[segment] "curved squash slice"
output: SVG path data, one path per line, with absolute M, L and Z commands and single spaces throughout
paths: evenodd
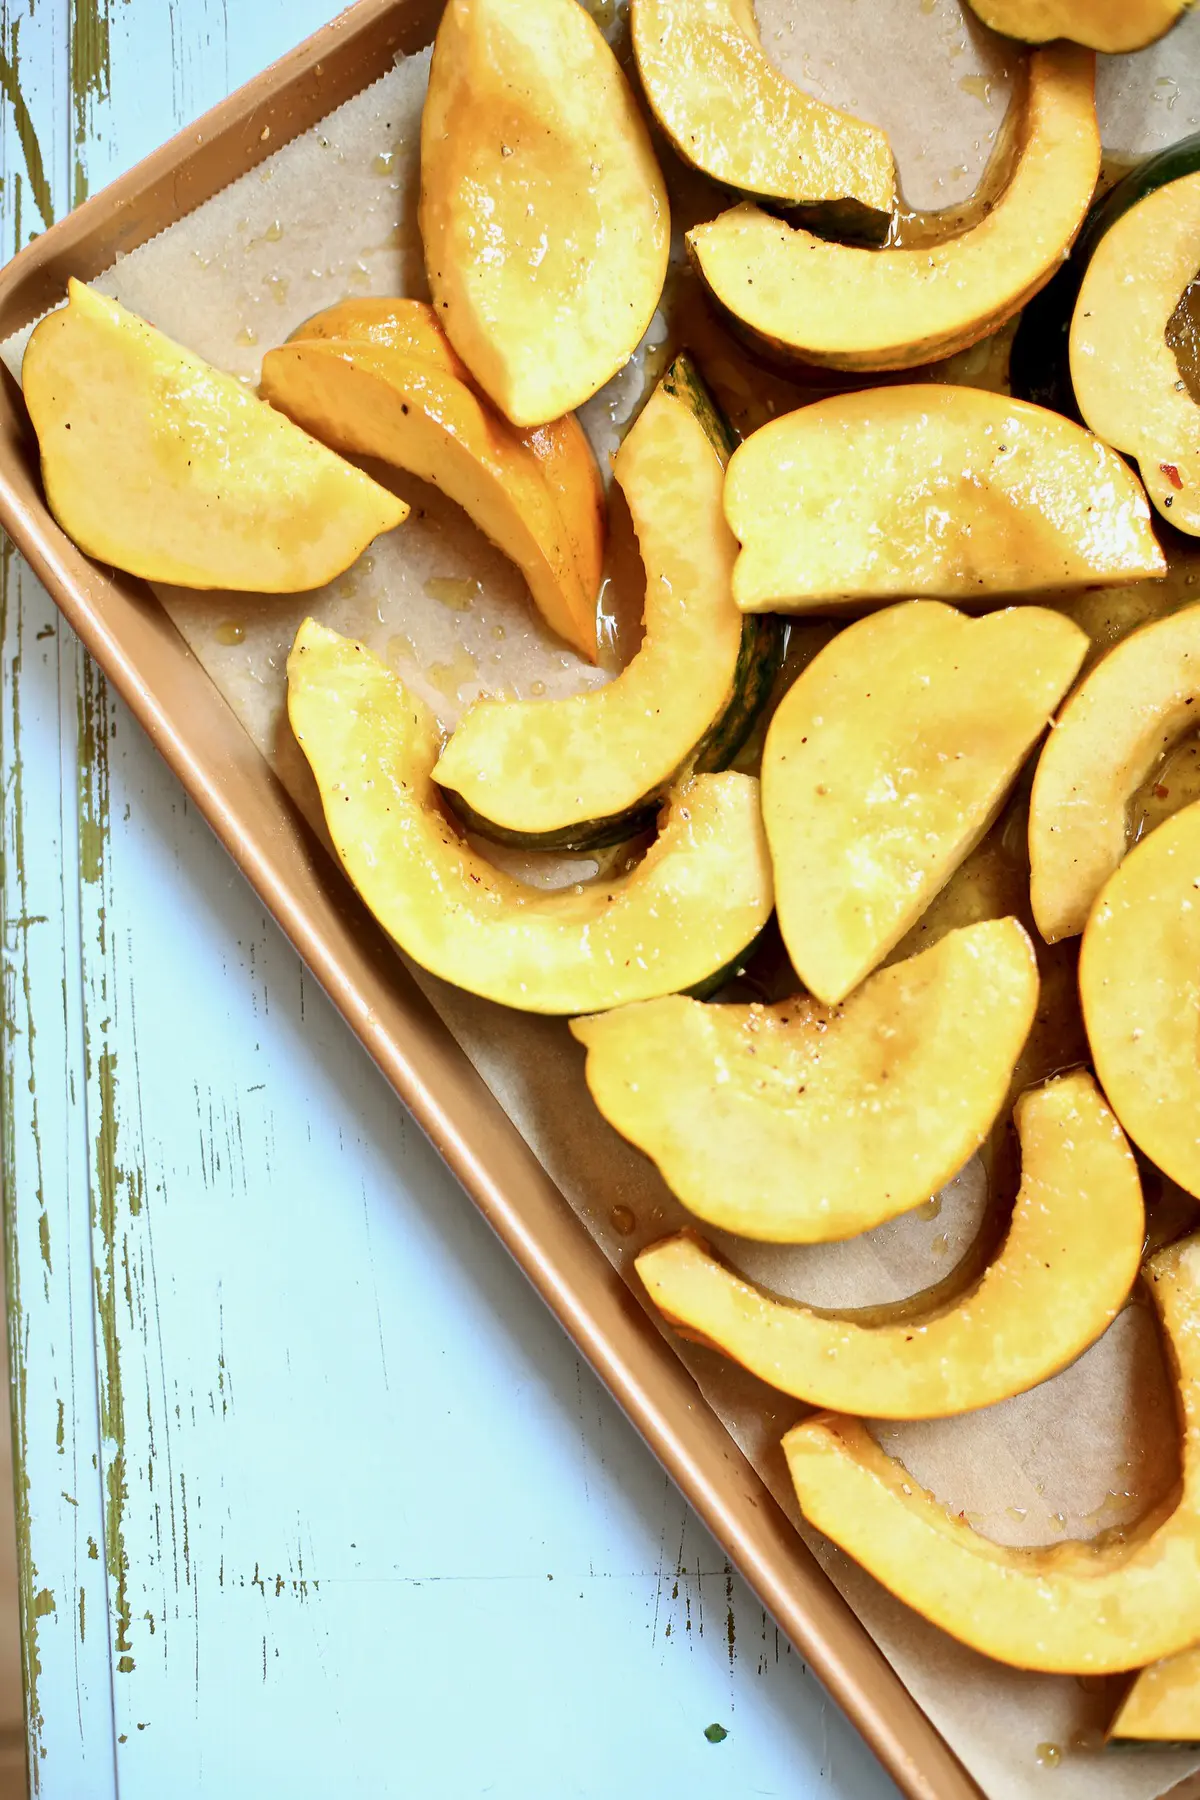
M 1095 118 L 1092 53 L 1065 43 L 1033 53 L 1014 172 L 1006 189 L 982 222 L 960 235 L 931 245 L 872 250 L 826 241 L 744 204 L 687 233 L 688 251 L 716 302 L 771 350 L 819 365 L 850 370 L 905 369 L 948 355 L 981 339 L 1015 314 L 1054 274 L 1086 215 L 1100 167 L 1100 141 Z
M 425 708 L 369 651 L 310 620 L 301 625 L 288 664 L 288 707 L 293 731 L 316 776 L 331 836 L 348 874 L 372 911 L 404 951 L 429 971 L 470 991 L 528 1012 L 563 1013 L 601 1009 L 667 993 L 705 979 L 737 957 L 762 927 L 772 908 L 771 884 L 754 778 L 733 774 L 701 777 L 674 792 L 662 832 L 642 862 L 621 878 L 550 893 L 524 886 L 471 852 L 442 813 L 431 775 L 438 749 L 435 723 Z
M 743 548 L 734 572 L 734 598 L 746 611 L 814 611 L 917 595 L 984 603 L 993 595 L 1134 580 L 1165 574 L 1165 561 L 1151 529 L 1149 508 L 1136 477 L 1115 453 L 1077 425 L 1049 411 L 990 391 L 922 383 L 827 398 L 767 423 L 749 437 L 731 458 L 725 501 L 727 517 Z
M 655 1305 L 687 1336 L 707 1342 L 773 1386 L 813 1404 L 854 1414 L 903 1419 L 942 1417 L 978 1408 L 1026 1391 L 1059 1371 L 1103 1334 L 1129 1296 L 1141 1262 L 1145 1224 L 1140 1182 L 1132 1154 L 1090 1076 L 1080 1071 L 1023 1095 L 1016 1109 L 1023 1159 L 1022 1182 L 1007 1240 L 978 1283 L 949 1306 L 893 1324 L 866 1326 L 772 1296 L 735 1273 L 685 1233 L 642 1252 L 635 1265 Z
M 472 384 L 471 373 L 453 348 L 437 318 L 436 310 L 430 303 L 406 297 L 361 296 L 344 300 L 309 317 L 289 335 L 288 344 L 309 340 L 375 344 L 407 359 L 432 367 L 467 384 Z
M 949 1513 L 880 1448 L 860 1420 L 829 1413 L 807 1420 L 784 1436 L 783 1446 L 804 1517 L 899 1597 L 952 1636 L 987 1655 L 1020 1668 L 1057 1673 L 1102 1674 L 1131 1669 L 1181 1650 L 1194 1641 L 1200 1612 L 1200 1239 L 1194 1237 L 1158 1253 L 1146 1267 L 1150 1290 L 1162 1319 L 1178 1382 L 1184 1431 L 1182 1489 L 1171 1511 L 1161 1506 L 1122 1536 L 1029 1549 L 1003 1547 L 981 1537 L 960 1516 Z
M 375 457 L 430 481 L 463 507 L 485 533 L 522 568 L 536 606 L 552 629 L 593 661 L 596 654 L 596 599 L 600 582 L 600 556 L 595 556 L 590 586 L 582 584 L 577 556 L 578 535 L 572 536 L 545 478 L 541 460 L 510 424 L 462 378 L 378 342 L 312 338 L 270 349 L 263 360 L 261 390 L 266 399 L 313 435 L 343 453 Z M 599 550 L 600 487 L 593 472 L 591 543 Z
M 375 537 L 403 522 L 409 507 L 244 389 L 241 383 L 182 348 L 123 307 L 72 278 L 67 306 L 43 319 L 30 338 L 22 370 L 24 394 L 39 442 L 47 501 L 60 525 L 86 554 L 136 576 L 181 586 L 282 593 L 319 587 L 349 567 Z
M 783 76 L 763 53 L 751 0 L 631 0 L 632 37 L 639 73 L 653 112 L 681 157 L 710 177 L 745 193 L 819 211 L 825 221 L 878 238 L 886 233 L 895 196 L 895 168 L 885 132 L 810 97 Z
M 1184 15 L 1192 0 L 970 0 L 971 8 L 981 20 L 999 34 L 1033 43 L 1045 43 L 1057 38 L 1067 38 L 1107 54 L 1125 54 L 1145 47 L 1163 36 Z
M 1198 1645 L 1156 1663 L 1140 1672 L 1121 1704 L 1106 1735 L 1110 1741 L 1179 1744 L 1200 1742 L 1200 1649 Z
M 468 823 L 485 835 L 532 847 L 584 849 L 621 841 L 652 822 L 655 803 L 685 768 L 704 771 L 725 766 L 742 744 L 771 685 L 779 655 L 775 622 L 747 620 L 733 603 L 730 582 L 736 547 L 721 511 L 724 467 L 732 441 L 689 357 L 677 357 L 621 446 L 613 469 L 630 507 L 646 569 L 645 636 L 640 650 L 612 683 L 588 693 L 554 701 L 481 701 L 467 711 L 433 773 Z
M 875 974 L 844 1006 L 832 1010 L 804 996 L 772 1006 L 706 1005 L 678 996 L 572 1023 L 572 1032 L 588 1049 L 586 1079 L 594 1100 L 608 1122 L 654 1160 L 671 1190 L 697 1216 L 728 1231 L 765 1241 L 809 1242 L 850 1237 L 924 1202 L 958 1172 L 984 1140 L 1004 1102 L 1037 1006 L 1038 978 L 1032 946 L 1021 925 L 1012 918 L 989 921 L 951 933 L 927 951 Z
M 1193 606 L 1150 623 L 1115 645 L 1087 675 L 1061 712 L 1043 748 L 1032 789 L 1029 823 L 1032 910 L 1040 933 L 1050 943 L 1082 933 L 1097 894 L 1124 858 L 1128 845 L 1128 808 L 1133 796 L 1175 742 L 1200 726 L 1200 606 Z
M 1200 536 L 1200 410 L 1182 383 L 1176 357 L 1165 336 L 1171 316 L 1200 264 L 1200 172 L 1156 188 L 1118 218 L 1096 244 L 1081 283 L 1070 331 L 1070 372 L 1081 416 L 1101 437 L 1136 460 L 1152 504 L 1179 530 Z
M 1078 973 L 1084 1020 L 1098 1077 L 1124 1129 L 1151 1160 L 1188 1192 L 1200 1197 L 1200 985 L 1195 974 L 1200 964 L 1200 804 L 1193 804 L 1165 821 L 1131 851 L 1097 897 L 1084 933 Z
M 631 356 L 655 312 L 665 277 L 669 246 L 669 202 L 645 125 L 614 54 L 585 10 L 573 0 L 449 0 L 438 30 L 422 122 L 420 223 L 433 301 L 452 342 L 492 400 L 519 426 L 538 425 L 572 410 L 596 392 Z
M 1039 608 L 1015 608 L 973 620 L 936 601 L 912 601 L 873 615 L 846 628 L 802 672 L 779 706 L 767 734 L 762 769 L 764 815 L 775 875 L 780 929 L 794 967 L 807 987 L 829 1005 L 837 1004 L 895 947 L 986 831 L 1022 765 L 1082 662 L 1089 640 L 1063 615 Z

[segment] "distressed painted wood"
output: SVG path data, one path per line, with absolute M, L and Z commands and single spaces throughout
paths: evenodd
M 352 1795 L 607 1800 L 616 1793 L 882 1800 L 896 1791 L 787 1646 L 538 1302 L 242 883 L 16 556 L 3 557 L 2 853 L 3 1141 L 28 1734 L 34 1787 L 49 1800 Z M 332 13 L 324 0 L 11 0 L 0 14 L 0 160 L 5 254 Z

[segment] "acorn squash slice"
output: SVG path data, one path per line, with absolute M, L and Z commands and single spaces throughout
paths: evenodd
M 1039 985 L 1032 945 L 1018 921 L 1008 917 L 961 928 L 918 955 L 877 973 L 841 1007 L 831 1009 L 805 996 L 771 1006 L 703 1005 L 679 995 L 572 1023 L 572 1032 L 588 1049 L 586 1077 L 592 1097 L 608 1122 L 654 1161 L 673 1192 L 695 1216 L 726 1230 L 766 1242 L 813 1242 L 853 1236 L 924 1202 L 958 1172 L 986 1138 L 1007 1096 L 1013 1071 L 1034 1019 Z
M 1015 608 L 973 620 L 938 602 L 914 600 L 872 615 L 842 630 L 799 676 L 778 707 L 767 733 L 762 769 L 764 815 L 775 875 L 779 925 L 793 965 L 808 989 L 829 1005 L 836 1005 L 895 947 L 987 830 L 1033 745 L 1077 672 L 1089 643 L 1084 633 L 1061 614 L 1035 607 Z
M 1200 409 L 1185 387 L 1166 332 L 1182 296 L 1200 266 L 1200 175 L 1198 171 L 1154 189 L 1113 223 L 1095 247 L 1081 282 L 1070 331 L 1070 371 L 1075 397 L 1083 418 L 1101 437 L 1135 459 L 1150 498 L 1159 512 L 1181 531 L 1200 536 Z
M 938 243 L 875 250 L 829 242 L 745 203 L 688 232 L 687 250 L 715 301 L 743 329 L 774 353 L 829 367 L 857 371 L 911 368 L 974 344 L 1011 317 L 1055 274 L 1086 214 L 1100 169 L 1100 142 L 1094 106 L 1092 52 L 1062 43 L 1032 53 L 1012 177 L 991 211 L 973 228 Z
M 973 1649 L 1017 1667 L 1051 1673 L 1104 1674 L 1135 1668 L 1183 1649 L 1194 1641 L 1200 1612 L 1200 1238 L 1191 1237 L 1155 1255 L 1146 1266 L 1148 1286 L 1161 1319 L 1179 1392 L 1183 1427 L 1182 1490 L 1131 1528 L 1092 1542 L 1071 1542 L 1033 1549 L 1003 1547 L 979 1535 L 962 1516 L 951 1514 L 876 1443 L 861 1420 L 836 1413 L 819 1414 L 791 1430 L 782 1441 L 798 1500 L 806 1519 L 917 1612 Z
M 576 420 L 559 421 L 559 436 L 568 426 L 589 472 L 574 520 L 564 518 L 561 495 L 547 482 L 545 461 L 529 441 L 540 433 L 519 433 L 476 389 L 464 365 L 454 356 L 455 372 L 412 354 L 402 339 L 397 347 L 378 341 L 310 337 L 269 350 L 263 359 L 261 388 L 264 397 L 312 435 L 344 454 L 375 457 L 427 480 L 451 497 L 523 571 L 536 607 L 554 631 L 592 661 L 596 654 L 596 605 L 602 562 L 602 489 L 589 446 Z M 581 570 L 580 547 L 586 543 L 591 551 L 586 579 Z
M 690 358 L 677 356 L 617 452 L 613 471 L 628 501 L 646 568 L 645 635 L 639 651 L 612 683 L 588 693 L 551 701 L 481 701 L 469 708 L 433 771 L 457 811 L 482 835 L 529 847 L 585 849 L 623 840 L 650 824 L 662 795 L 687 770 L 702 772 L 726 766 L 744 740 L 771 686 L 778 663 L 780 636 L 776 621 L 744 618 L 732 599 L 731 576 L 736 547 L 722 512 L 723 471 L 733 442 Z
M 319 587 L 349 567 L 375 537 L 402 523 L 407 505 L 269 407 L 234 378 L 209 365 L 112 300 L 71 278 L 67 305 L 40 322 L 28 342 L 22 372 L 23 393 L 38 437 L 47 502 L 59 524 L 86 554 L 138 577 L 186 587 L 282 593 Z
M 1189 1744 L 1200 1742 L 1200 1644 L 1153 1664 L 1140 1672 L 1124 1697 L 1108 1729 L 1107 1740 L 1118 1743 Z
M 1200 964 L 1200 802 L 1169 818 L 1133 849 L 1098 894 L 1084 932 L 1078 970 L 1085 1026 L 1097 1074 L 1125 1131 L 1154 1163 L 1189 1193 L 1200 1196 L 1200 985 L 1195 974 Z
M 775 1297 L 734 1272 L 686 1233 L 641 1252 L 636 1267 L 655 1305 L 685 1336 L 706 1342 L 775 1387 L 812 1404 L 855 1415 L 902 1419 L 943 1417 L 979 1408 L 1026 1391 L 1060 1371 L 1102 1335 L 1126 1301 L 1138 1274 L 1146 1226 L 1137 1164 L 1089 1074 L 1078 1071 L 1024 1094 L 1015 1109 L 1022 1151 L 1022 1181 L 1006 1240 L 979 1280 L 961 1297 L 895 1323 L 866 1325 Z
M 1064 37 L 1103 53 L 1122 54 L 1142 49 L 1164 36 L 1188 9 L 1192 0 L 968 0 L 974 13 L 996 33 L 1032 43 L 1044 43 Z
M 577 0 L 449 0 L 438 29 L 422 121 L 420 222 L 432 298 L 451 341 L 485 391 L 517 426 L 536 426 L 582 405 L 629 359 L 654 315 L 666 275 L 670 231 L 667 194 L 643 120 L 612 50 Z
M 1055 413 L 985 390 L 949 385 L 904 385 L 827 398 L 771 421 L 749 436 L 731 459 L 725 494 L 726 516 L 742 547 L 734 573 L 734 599 L 746 611 L 821 611 L 914 595 L 986 603 L 991 597 L 1161 576 L 1166 568 L 1140 484 L 1122 459 L 1096 438 Z
M 680 156 L 707 175 L 740 192 L 782 203 L 844 233 L 879 239 L 886 235 L 895 198 L 895 167 L 885 132 L 810 97 L 783 76 L 764 54 L 751 0 L 631 0 L 632 40 L 642 83 L 656 117 Z
M 436 727 L 426 708 L 368 650 L 309 619 L 301 626 L 288 662 L 288 708 L 292 728 L 316 778 L 333 842 L 354 886 L 403 951 L 430 972 L 486 998 L 531 1012 L 562 1013 L 597 1010 L 674 991 L 709 977 L 739 955 L 765 923 L 773 904 L 755 779 L 737 774 L 702 776 L 672 792 L 660 836 L 632 872 L 552 893 L 523 885 L 472 852 L 443 813 L 431 774 L 439 752 Z
M 1200 606 L 1192 606 L 1143 626 L 1113 647 L 1089 673 L 1064 706 L 1042 750 L 1032 788 L 1029 822 L 1032 909 L 1040 933 L 1050 943 L 1082 933 L 1098 893 L 1122 861 L 1128 848 L 1130 803 L 1137 790 L 1180 739 L 1200 727 Z

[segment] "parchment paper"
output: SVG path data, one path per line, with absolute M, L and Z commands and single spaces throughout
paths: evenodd
M 416 222 L 419 120 L 429 53 L 414 57 L 164 235 L 124 258 L 96 284 L 196 351 L 253 385 L 263 352 L 317 310 L 351 294 L 427 294 Z M 314 786 L 284 721 L 284 663 L 295 629 L 308 612 L 372 645 L 432 705 L 446 729 L 478 694 L 559 695 L 605 680 L 541 628 L 519 576 L 452 505 L 421 483 L 372 468 L 413 502 L 412 516 L 329 587 L 294 599 L 160 590 L 162 604 L 310 818 L 320 822 Z M 1135 1299 L 1101 1341 L 1065 1373 L 1031 1393 L 956 1421 L 879 1427 L 879 1438 L 937 1493 L 998 1541 L 1030 1544 L 1094 1532 L 1137 1516 L 1178 1476 L 1177 1426 L 1147 1305 Z M 948 0 L 764 0 L 758 12 L 766 51 L 801 85 L 890 131 L 908 205 L 933 208 L 961 201 L 975 188 L 1009 100 L 1014 53 Z M 992 1800 L 1152 1800 L 1200 1765 L 1200 1752 L 1099 1753 L 1099 1731 L 1114 1703 L 1104 1684 L 1021 1674 L 970 1653 L 916 1617 L 821 1539 L 804 1535 L 915 1695 Z M 416 970 L 442 1016 L 611 1262 L 629 1274 L 635 1250 L 686 1219 L 650 1165 L 612 1132 L 593 1107 L 582 1080 L 583 1056 L 562 1023 L 523 1016 L 466 996 Z M 984 1210 L 987 1182 L 978 1158 L 930 1205 L 850 1243 L 784 1251 L 716 1237 L 732 1260 L 779 1290 L 834 1307 L 886 1303 L 945 1279 L 969 1248 Z M 710 317 L 679 257 L 683 228 L 728 203 L 711 184 L 682 170 L 663 147 L 672 190 L 677 258 L 662 305 L 633 361 L 583 412 L 603 469 L 670 351 L 686 341 L 741 430 L 804 400 L 805 391 L 754 366 Z M 1200 14 L 1138 57 L 1102 60 L 1099 89 L 1106 148 L 1126 159 L 1200 127 Z M 805 1409 L 709 1354 L 672 1339 L 719 1415 L 799 1525 L 777 1442 Z M 1003 822 L 926 922 L 922 941 L 957 922 L 1026 903 L 1013 819 Z M 636 647 L 642 593 L 628 518 L 615 498 L 604 606 L 607 672 Z M 1070 601 L 1100 646 L 1165 603 L 1159 583 Z M 984 346 L 934 373 L 991 386 L 1003 375 L 1003 358 Z M 505 855 L 506 864 L 547 885 L 588 874 L 596 866 Z M 1029 1081 L 1073 1058 L 1053 1044 L 1034 1043 L 1021 1074 Z M 622 57 L 628 57 L 626 22 L 611 0 L 597 0 L 596 16 Z M 1166 582 L 1168 597 L 1183 598 L 1200 566 L 1182 558 Z M 1046 989 L 1074 979 L 1069 946 L 1044 967 Z M 829 635 L 819 624 L 793 633 L 793 666 Z M 2 350 L 17 374 L 26 332 Z

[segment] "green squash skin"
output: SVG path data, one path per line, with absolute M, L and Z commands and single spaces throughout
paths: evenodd
M 1024 309 L 1012 346 L 1010 360 L 1010 388 L 1015 397 L 1041 405 L 1083 424 L 1070 377 L 1069 346 L 1071 323 L 1083 277 L 1095 249 L 1112 225 L 1149 193 L 1200 169 L 1200 133 L 1196 133 L 1147 158 L 1119 181 L 1090 208 L 1066 264 L 1053 279 Z
M 620 844 L 654 829 L 657 815 L 669 788 L 690 773 L 718 773 L 728 768 L 748 738 L 772 690 L 784 650 L 782 621 L 771 614 L 744 617 L 738 658 L 726 707 L 671 778 L 619 813 L 540 834 L 510 830 L 481 817 L 452 788 L 443 789 L 444 796 L 466 828 L 484 838 L 516 848 L 559 853 L 583 853 Z M 661 386 L 690 409 L 723 462 L 727 463 L 738 441 L 689 354 L 681 350 L 662 377 Z
M 685 997 L 703 1001 L 709 1001 L 727 984 L 743 974 L 761 943 L 771 921 L 769 920 L 740 952 L 719 970 L 683 991 Z

